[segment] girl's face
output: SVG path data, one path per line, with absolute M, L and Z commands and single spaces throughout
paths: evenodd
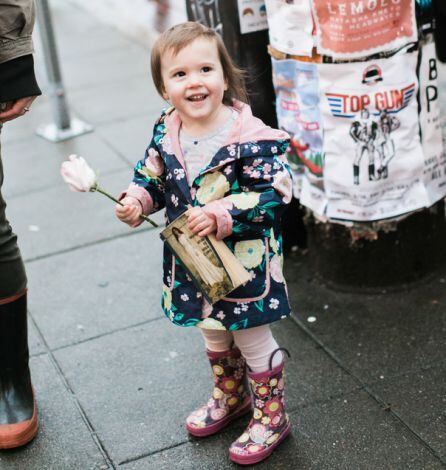
M 164 89 L 163 97 L 175 107 L 182 121 L 186 128 L 192 128 L 197 125 L 203 127 L 212 127 L 212 123 L 218 120 L 225 107 L 222 103 L 224 92 L 228 88 L 219 57 L 216 42 L 205 38 L 198 38 L 174 55 L 172 50 L 168 51 L 162 58 L 161 70 L 162 74 Z

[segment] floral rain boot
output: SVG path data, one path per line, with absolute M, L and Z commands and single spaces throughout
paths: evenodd
M 214 386 L 212 395 L 207 404 L 203 406 L 189 415 L 186 421 L 186 426 L 189 433 L 197 437 L 205 437 L 216 433 L 226 426 L 230 422 L 235 419 L 250 411 L 251 407 L 251 400 L 246 383 L 246 363 L 239 350 L 235 348 L 228 351 L 222 352 L 213 352 L 208 350 L 207 354 L 212 368 L 214 380 Z
M 288 415 L 284 410 L 284 362 L 272 369 L 271 368 L 272 357 L 278 349 L 272 355 L 270 361 L 270 370 L 260 373 L 248 373 L 249 382 L 251 388 L 253 404 L 253 417 L 244 432 L 231 446 L 229 450 L 231 460 L 241 465 L 251 465 L 259 462 L 268 457 L 290 432 L 291 426 Z

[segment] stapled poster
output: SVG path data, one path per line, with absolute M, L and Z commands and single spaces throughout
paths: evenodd
M 325 155 L 324 184 L 328 202 L 326 215 L 331 218 L 355 221 L 369 221 L 395 217 L 429 205 L 429 200 L 423 176 L 425 163 L 420 139 L 417 95 L 418 89 L 418 79 L 416 73 L 418 52 L 398 54 L 390 59 L 380 59 L 375 61 L 337 64 L 318 64 L 322 115 L 324 126 L 324 149 Z
M 421 58 L 419 71 L 420 93 L 420 121 L 421 139 L 424 156 L 424 181 L 428 192 L 429 205 L 433 204 L 440 199 L 446 196 L 446 156 L 443 145 L 437 77 L 438 73 L 435 45 L 431 37 L 429 42 L 421 46 Z
M 318 42 L 317 47 L 319 53 L 342 59 L 363 58 L 373 54 L 390 50 L 394 50 L 416 41 L 418 37 L 415 10 L 414 0 L 311 0 L 314 17 L 316 25 Z
M 267 15 L 266 11 L 265 0 L 237 0 L 238 9 L 241 34 L 245 34 L 268 29 Z
M 276 96 L 276 111 L 278 119 L 279 127 L 289 133 L 291 137 L 288 153 L 288 157 L 295 176 L 294 196 L 300 199 L 302 203 L 317 213 L 323 212 L 326 204 L 323 185 L 323 167 L 324 163 L 321 115 L 319 105 L 318 71 L 316 64 L 289 59 L 281 60 L 272 59 L 273 73 L 273 80 Z
M 295 0 L 291 2 L 284 0 L 265 0 L 268 19 L 270 44 L 279 51 L 293 55 L 311 56 L 314 44 L 313 31 L 313 25 L 310 0 Z

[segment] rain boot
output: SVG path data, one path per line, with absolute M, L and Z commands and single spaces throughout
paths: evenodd
M 249 412 L 251 408 L 251 400 L 246 382 L 246 363 L 240 352 L 236 347 L 230 350 L 223 352 L 214 352 L 207 350 L 207 354 L 213 371 L 214 385 L 212 395 L 207 404 L 203 406 L 189 415 L 186 421 L 186 426 L 189 433 L 197 437 L 205 437 L 216 433 L 223 428 L 233 420 Z
M 284 409 L 284 362 L 272 369 L 272 359 L 279 350 L 287 351 L 283 348 L 279 348 L 272 353 L 270 359 L 270 366 L 268 371 L 257 373 L 247 372 L 251 391 L 253 406 L 253 416 L 244 432 L 231 446 L 229 450 L 231 461 L 241 465 L 251 465 L 262 461 L 268 457 L 288 435 L 292 426 L 288 416 Z
M 6 299 L 0 299 L 0 449 L 9 449 L 23 446 L 34 438 L 38 429 L 37 412 L 28 363 L 29 357 L 27 335 L 27 297 L 25 292 L 24 294 Z

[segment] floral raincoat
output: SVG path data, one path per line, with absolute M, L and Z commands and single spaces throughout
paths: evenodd
M 189 188 L 185 172 L 185 167 L 179 143 L 180 118 L 175 110 L 171 109 L 164 113 L 155 125 L 153 137 L 143 159 L 135 165 L 133 182 L 121 196 L 136 196 L 147 215 L 165 207 L 168 223 L 187 210 L 188 205 L 201 207 L 217 221 L 217 237 L 223 238 L 226 244 L 251 274 L 251 280 L 211 306 L 205 301 L 187 273 L 165 243 L 163 261 L 163 284 L 162 307 L 165 314 L 175 325 L 227 330 L 249 328 L 269 323 L 287 317 L 290 313 L 286 284 L 282 271 L 283 260 L 280 227 L 281 212 L 291 199 L 292 193 L 291 173 L 284 154 L 290 140 L 286 133 L 269 127 L 253 116 L 249 106 L 236 101 L 233 106 L 239 113 L 227 143 L 214 156 L 209 164 L 202 169 Z

